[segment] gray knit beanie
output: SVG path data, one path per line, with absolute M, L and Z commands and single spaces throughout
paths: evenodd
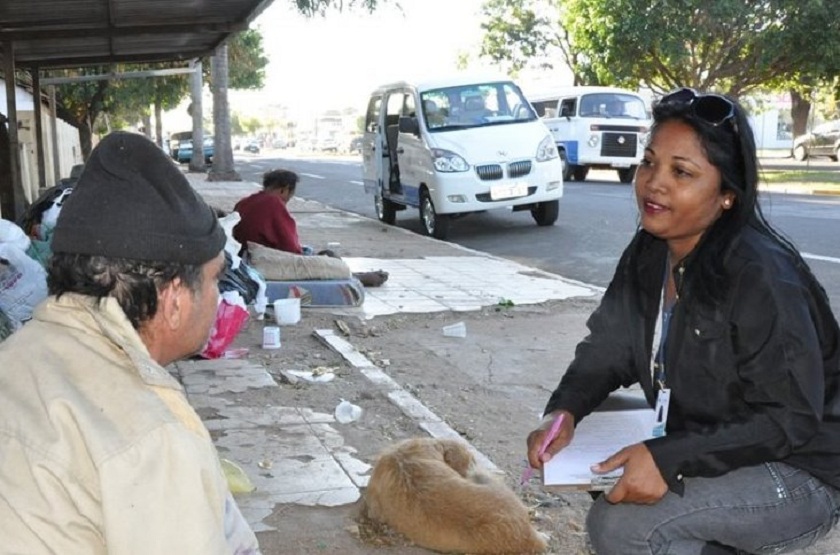
M 51 246 L 53 252 L 92 255 L 139 260 L 200 265 L 219 255 L 226 241 L 225 234 L 209 206 L 196 194 L 183 174 L 162 150 L 142 135 L 123 132 L 113 132 L 105 137 L 93 151 L 73 191 L 60 211 Z

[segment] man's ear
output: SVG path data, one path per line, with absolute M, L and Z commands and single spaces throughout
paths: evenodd
M 176 278 L 159 291 L 158 296 L 158 310 L 163 321 L 167 327 L 172 330 L 179 330 L 183 317 L 183 313 L 186 306 L 186 300 L 184 295 L 188 293 L 187 289 L 183 285 L 180 278 Z

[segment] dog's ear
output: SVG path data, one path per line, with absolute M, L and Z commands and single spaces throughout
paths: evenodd
M 443 449 L 443 457 L 446 464 L 452 468 L 462 476 L 466 477 L 474 465 L 474 460 L 473 456 L 466 445 L 462 442 L 455 440 L 444 440 L 440 442 Z

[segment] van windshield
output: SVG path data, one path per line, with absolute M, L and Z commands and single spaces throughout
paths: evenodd
M 621 118 L 641 120 L 647 118 L 647 113 L 644 101 L 640 98 L 634 95 L 619 93 L 596 93 L 583 95 L 580 100 L 579 107 L 579 117 L 606 118 Z
M 535 121 L 537 117 L 517 86 L 512 81 L 474 84 L 435 89 L 423 92 L 420 96 L 423 116 L 427 129 L 431 132 L 442 132 L 477 127 Z

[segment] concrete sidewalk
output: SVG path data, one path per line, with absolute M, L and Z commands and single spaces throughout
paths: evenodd
M 356 454 L 363 438 L 337 423 L 334 413 L 313 409 L 302 394 L 297 403 L 277 407 L 273 393 L 278 384 L 257 355 L 241 360 L 184 361 L 175 366 L 190 400 L 217 441 L 221 455 L 230 454 L 254 482 L 256 492 L 237 497 L 245 515 L 256 531 L 271 532 L 277 505 L 336 507 L 357 502 L 366 483 L 370 465 Z M 381 288 L 368 289 L 362 308 L 336 310 L 334 314 L 369 320 L 385 314 L 412 314 L 449 311 L 473 311 L 509 300 L 519 306 L 573 298 L 598 299 L 602 289 L 479 252 L 429 238 L 313 202 L 296 199 L 289 205 L 297 221 L 301 237 L 318 249 L 339 241 L 338 251 L 354 271 L 385 269 L 391 277 Z M 404 416 L 414 421 L 419 429 L 435 437 L 463 437 L 345 339 L 329 330 L 323 329 L 316 332 L 322 343 L 339 354 L 354 371 L 368 381 L 368 387 L 383 393 Z M 257 184 L 244 182 L 206 183 L 201 176 L 189 175 L 194 187 L 210 204 L 228 211 L 241 198 L 259 189 Z M 814 548 L 799 553 L 810 555 L 840 554 L 840 537 L 835 533 Z M 475 449 L 479 461 L 489 470 L 499 470 L 491 459 Z M 257 401 L 242 402 L 246 397 Z
M 241 507 L 256 531 L 269 530 L 263 521 L 277 504 L 292 503 L 330 506 L 355 502 L 367 481 L 368 465 L 353 457 L 353 448 L 345 443 L 335 427 L 335 415 L 316 412 L 305 406 L 248 408 L 232 404 L 224 398 L 247 390 L 278 387 L 276 382 L 259 362 L 223 359 L 208 361 L 183 361 L 176 366 L 191 403 L 205 419 L 208 430 L 226 432 L 218 445 L 223 452 L 236 452 L 236 460 L 253 479 L 258 491 L 240 499 Z M 290 204 L 302 239 L 318 248 L 340 241 L 339 251 L 353 271 L 384 269 L 389 272 L 389 280 L 381 287 L 366 290 L 363 307 L 334 309 L 333 314 L 370 319 L 384 314 L 475 310 L 504 301 L 525 305 L 575 297 L 598 297 L 601 289 L 494 256 L 422 236 L 366 218 L 333 209 L 316 202 L 294 198 Z M 433 437 L 462 437 L 342 338 L 325 329 L 317 331 L 324 344 L 335 351 L 379 389 L 384 390 L 391 402 Z M 191 183 L 210 205 L 230 211 L 237 200 L 259 189 L 256 184 L 245 182 L 209 183 L 190 173 Z M 479 461 L 491 471 L 499 470 L 489 458 L 475 449 Z M 353 256 L 373 253 L 388 253 L 393 257 Z M 271 461 L 271 478 L 264 478 L 267 462 Z

